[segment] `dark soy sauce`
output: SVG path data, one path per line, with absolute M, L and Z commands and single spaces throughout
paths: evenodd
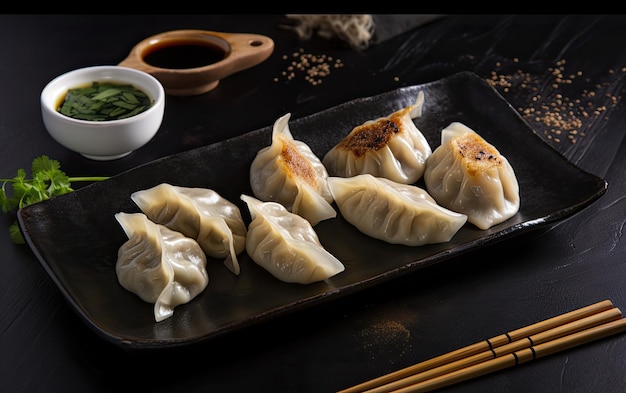
M 146 63 L 155 67 L 170 69 L 184 69 L 202 67 L 219 62 L 225 58 L 225 52 L 217 47 L 195 43 L 182 43 L 174 45 L 165 46 L 155 49 L 142 58 Z

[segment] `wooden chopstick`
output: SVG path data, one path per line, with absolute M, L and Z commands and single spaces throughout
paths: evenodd
M 389 392 L 396 393 L 423 393 L 464 381 L 517 365 L 555 353 L 626 331 L 626 317 L 616 320 L 534 346 L 465 368 L 461 369 L 412 385 Z
M 414 385 L 420 382 L 432 379 L 436 377 L 499 357 L 527 348 L 535 346 L 581 331 L 609 322 L 622 318 L 622 312 L 617 308 L 613 308 L 608 310 L 541 332 L 488 351 L 486 351 L 409 376 L 372 389 L 367 391 L 367 393 L 388 393 L 407 386 Z
M 536 323 L 462 348 L 399 370 L 340 391 L 337 393 L 349 393 L 362 392 L 407 377 L 409 377 L 418 373 L 484 352 L 490 353 L 497 348 L 562 325 L 594 315 L 613 308 L 613 303 L 609 300 L 605 300 L 555 317 L 553 317 Z

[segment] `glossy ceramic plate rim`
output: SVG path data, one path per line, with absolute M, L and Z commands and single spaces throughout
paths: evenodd
M 18 213 L 18 221 L 28 245 L 70 304 L 93 330 L 106 340 L 125 348 L 138 349 L 175 347 L 194 343 L 257 324 L 280 315 L 343 296 L 447 259 L 475 248 L 487 245 L 567 217 L 579 211 L 604 194 L 608 185 L 605 181 L 576 167 L 543 141 L 498 92 L 472 72 L 462 72 L 440 80 L 420 85 L 404 87 L 374 96 L 356 99 L 309 116 L 289 121 L 295 139 L 304 140 L 319 156 L 338 141 L 321 140 L 314 129 L 319 126 L 333 127 L 342 122 L 336 115 L 350 113 L 350 122 L 341 125 L 341 129 L 354 125 L 354 113 L 361 112 L 361 108 L 372 107 L 382 117 L 398 109 L 399 104 L 408 105 L 419 90 L 440 92 L 452 87 L 458 94 L 459 86 L 472 89 L 459 94 L 484 94 L 497 111 L 485 116 L 485 120 L 496 122 L 488 116 L 503 116 L 508 123 L 504 128 L 522 130 L 525 134 L 515 136 L 531 143 L 540 150 L 541 158 L 552 160 L 571 175 L 583 179 L 588 186 L 578 200 L 551 210 L 537 217 L 522 217 L 525 201 L 522 197 L 522 206 L 517 216 L 486 231 L 462 230 L 451 242 L 441 245 L 429 245 L 430 254 L 420 258 L 413 258 L 413 248 L 391 245 L 368 238 L 346 223 L 338 211 L 338 218 L 322 222 L 315 227 L 326 247 L 324 234 L 338 231 L 348 238 L 348 244 L 359 244 L 363 241 L 382 257 L 388 251 L 395 259 L 388 266 L 366 273 L 354 270 L 359 261 L 350 260 L 354 251 L 337 244 L 329 245 L 331 252 L 346 264 L 346 271 L 330 279 L 328 283 L 318 283 L 307 286 L 282 283 L 254 264 L 243 262 L 241 280 L 252 278 L 263 283 L 251 282 L 252 291 L 286 296 L 286 302 L 270 301 L 265 309 L 255 311 L 255 307 L 242 311 L 242 317 L 220 323 L 202 320 L 202 328 L 195 329 L 192 322 L 184 319 L 205 312 L 203 300 L 195 300 L 204 296 L 215 281 L 234 280 L 218 268 L 213 268 L 207 290 L 189 303 L 176 308 L 173 317 L 165 321 L 136 327 L 144 333 L 148 330 L 153 336 L 129 334 L 125 325 L 123 331 L 106 323 L 113 321 L 98 317 L 98 310 L 86 298 L 75 295 L 74 281 L 81 277 L 71 275 L 83 270 L 88 274 L 106 274 L 113 292 L 125 291 L 130 299 L 137 300 L 135 295 L 123 290 L 109 272 L 110 266 L 99 265 L 98 258 L 111 260 L 111 255 L 91 257 L 86 250 L 79 249 L 81 244 L 59 244 L 45 236 L 48 230 L 53 237 L 57 226 L 64 225 L 55 209 L 68 205 L 91 214 L 90 207 L 82 205 L 82 199 L 96 198 L 113 185 L 129 194 L 142 172 L 175 164 L 185 163 L 203 156 L 223 154 L 227 151 L 249 164 L 254 156 L 238 157 L 236 147 L 240 146 L 254 152 L 270 143 L 271 126 L 224 141 L 159 159 L 124 172 L 106 181 L 92 184 L 69 194 L 23 208 Z M 449 102 L 446 95 L 441 95 L 435 104 L 426 94 L 423 117 L 415 120 L 419 128 L 424 129 L 420 121 L 435 120 L 449 108 L 455 109 L 455 103 Z M 102 243 L 115 242 L 116 249 L 125 239 L 121 229 L 110 240 L 102 239 Z M 248 212 L 238 198 L 239 192 L 223 196 L 239 205 L 246 217 Z M 362 112 L 360 122 L 371 118 L 374 112 L 370 109 Z M 511 147 L 502 147 L 487 138 L 506 156 Z M 64 256 L 63 262 L 45 257 L 58 254 Z M 476 111 L 475 104 L 467 104 L 466 112 Z M 446 118 L 436 128 L 441 129 L 450 119 Z M 245 277 L 244 268 L 255 271 Z M 201 186 L 197 179 L 195 184 L 179 184 L 190 186 Z M 171 165 L 170 169 L 175 170 L 182 165 Z M 152 310 L 148 307 L 137 306 L 142 310 Z M 502 135 L 506 141 L 513 136 Z M 177 175 L 167 173 L 171 180 Z M 52 249 L 59 246 L 64 248 L 60 251 Z M 343 136 L 336 132 L 335 139 Z M 245 145 L 254 142 L 256 147 Z

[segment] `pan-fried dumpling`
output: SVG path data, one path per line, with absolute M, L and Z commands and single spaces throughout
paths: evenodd
M 403 184 L 412 184 L 419 180 L 423 174 L 427 159 L 432 152 L 431 148 L 423 134 L 414 123 L 412 119 L 421 116 L 424 99 L 424 93 L 420 91 L 414 104 L 397 111 L 385 117 L 367 121 L 356 127 L 342 140 L 327 152 L 322 161 L 330 176 L 349 177 L 361 174 L 370 174 L 376 177 L 384 177 Z
M 252 260 L 279 280 L 290 283 L 308 284 L 325 280 L 343 271 L 346 267 L 322 246 L 317 235 L 309 221 L 298 215 L 290 212 L 281 204 L 274 202 L 264 202 L 242 193 L 241 198 L 249 208 L 252 220 L 249 225 L 246 240 L 246 250 Z
M 441 132 L 441 144 L 428 159 L 424 179 L 427 191 L 439 204 L 453 210 L 467 215 L 469 222 L 484 230 L 508 219 L 517 213 L 520 206 L 519 185 L 511 164 L 497 149 L 469 127 L 459 122 L 453 122 Z
M 238 207 L 211 189 L 175 186 L 167 183 L 162 183 L 149 189 L 137 191 L 131 194 L 131 198 L 148 217 L 156 223 L 164 225 L 189 237 L 195 239 L 208 256 L 216 258 L 225 258 L 224 263 L 228 269 L 237 275 L 241 272 L 237 257 L 245 248 L 246 227 Z
M 306 143 L 294 139 L 288 125 L 290 114 L 286 114 L 275 121 L 273 128 L 271 145 L 260 150 L 255 157 L 250 167 L 250 183 L 254 196 L 263 201 L 271 201 L 280 203 L 286 207 L 288 211 L 302 216 L 314 225 L 323 220 L 335 217 L 337 213 L 332 206 L 332 197 L 328 188 L 327 181 L 328 174 L 323 164 Z
M 465 223 L 467 219 L 465 215 L 451 211 L 437 204 L 433 198 L 424 190 L 416 186 L 399 183 L 380 177 L 375 177 L 369 174 L 363 174 L 350 177 L 329 177 L 329 185 L 342 216 L 364 234 L 389 243 L 411 246 L 446 242 L 450 240 Z
M 127 241 L 119 247 L 116 268 L 118 282 L 127 290 L 139 296 L 142 300 L 154 304 L 154 316 L 157 323 L 172 316 L 175 307 L 189 302 L 204 290 L 208 284 L 208 277 L 206 269 L 206 255 L 196 241 L 166 227 L 153 222 L 141 213 L 126 213 L 120 212 L 114 216 L 128 237 Z

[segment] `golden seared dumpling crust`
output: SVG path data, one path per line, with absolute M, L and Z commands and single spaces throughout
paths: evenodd
M 493 146 L 472 129 L 459 122 L 453 122 L 442 131 L 442 143 L 433 153 L 427 162 L 424 178 L 427 191 L 441 205 L 453 210 L 467 215 L 469 222 L 484 230 L 509 219 L 519 211 L 520 204 L 519 185 L 513 168 L 507 159 Z
M 273 128 L 271 145 L 263 148 L 257 153 L 250 167 L 250 182 L 253 194 L 258 200 L 277 202 L 283 205 L 290 212 L 300 215 L 314 225 L 322 221 L 336 216 L 336 212 L 331 205 L 333 201 L 327 184 L 328 172 L 321 161 L 306 143 L 294 139 L 288 125 L 291 114 L 287 114 L 276 120 Z
M 489 144 L 481 137 L 477 134 L 468 132 L 455 138 L 450 141 L 454 154 L 460 156 L 456 158 L 464 162 L 467 172 L 471 176 L 477 176 L 482 172 L 495 168 L 504 166 L 504 160 L 499 151 Z
M 424 98 L 424 92 L 419 92 L 416 102 L 385 117 L 367 121 L 353 128 L 350 133 L 326 153 L 322 161 L 330 176 L 341 177 L 349 177 L 361 174 L 370 174 L 377 177 L 383 177 L 404 184 L 413 184 L 423 175 L 427 159 L 432 152 L 431 148 L 423 134 L 412 120 L 421 115 Z
M 360 158 L 372 152 L 377 151 L 388 145 L 389 141 L 398 133 L 402 131 L 403 126 L 400 120 L 406 109 L 394 114 L 390 118 L 386 118 L 376 121 L 368 122 L 354 128 L 352 132 L 345 138 L 335 146 L 339 150 L 351 152 L 355 157 Z

